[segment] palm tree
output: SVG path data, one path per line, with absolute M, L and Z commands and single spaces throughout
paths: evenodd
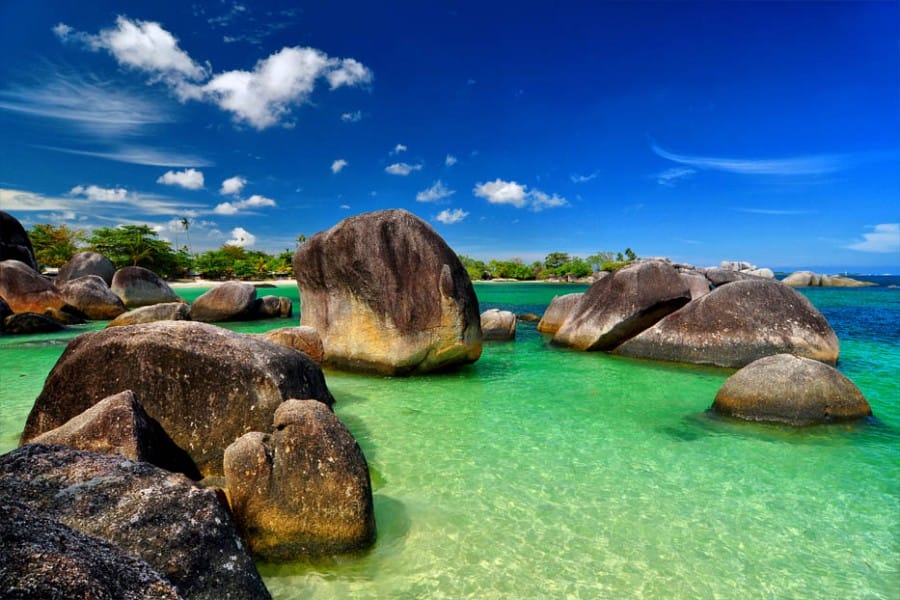
M 188 252 L 193 257 L 192 249 L 190 240 L 189 233 L 190 220 L 186 217 L 181 217 L 180 223 L 186 234 L 187 238 Z

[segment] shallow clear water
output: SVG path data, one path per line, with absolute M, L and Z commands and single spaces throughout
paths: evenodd
M 729 371 L 662 364 L 550 348 L 531 323 L 519 323 L 516 342 L 487 344 L 481 361 L 452 374 L 413 378 L 384 378 L 327 372 L 337 412 L 360 442 L 372 470 L 379 538 L 370 553 L 313 564 L 259 565 L 275 598 L 512 597 L 897 598 L 900 587 L 900 319 L 900 291 L 885 289 L 837 290 L 804 290 L 831 322 L 842 342 L 841 370 L 861 387 L 878 419 L 872 423 L 795 429 L 716 419 L 705 412 Z M 59 336 L 34 336 L 27 342 L 1 337 L 0 451 L 11 449 L 45 377 L 64 347 Z M 498 307 L 540 314 L 554 295 L 585 288 L 542 284 L 476 285 L 482 308 Z M 230 325 L 238 331 L 259 331 L 296 322 L 292 320 Z M 296 289 L 261 290 L 296 297 Z

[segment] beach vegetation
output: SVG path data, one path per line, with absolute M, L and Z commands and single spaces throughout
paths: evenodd
M 536 261 L 529 265 L 519 258 L 508 260 L 491 260 L 486 262 L 461 254 L 459 258 L 472 281 L 496 279 L 513 279 L 523 281 L 536 280 L 579 279 L 589 277 L 596 271 L 612 271 L 627 265 L 636 260 L 638 256 L 630 247 L 623 252 L 601 251 L 583 258 L 563 252 L 550 252 L 543 261 Z
M 27 232 L 32 244 L 36 260 L 39 266 L 58 268 L 66 264 L 79 250 L 80 245 L 84 242 L 85 238 L 83 231 L 71 228 L 64 224 L 58 226 L 44 223 L 35 225 Z
M 95 229 L 87 240 L 88 248 L 107 257 L 119 268 L 130 266 L 139 266 L 150 270 L 165 278 L 184 276 L 189 270 L 191 261 L 189 253 L 184 249 L 176 251 L 168 241 L 158 239 L 158 234 L 149 225 L 124 225 L 113 228 L 108 227 Z

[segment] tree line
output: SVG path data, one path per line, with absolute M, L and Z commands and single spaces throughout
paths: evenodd
M 176 248 L 168 241 L 159 239 L 157 232 L 147 225 L 127 225 L 94 229 L 89 234 L 66 225 L 36 224 L 28 231 L 38 264 L 43 268 L 64 266 L 77 252 L 88 250 L 102 254 L 111 260 L 118 269 L 127 266 L 142 266 L 166 278 L 180 278 L 199 276 L 209 279 L 253 279 L 277 276 L 293 276 L 292 262 L 295 250 L 287 249 L 275 255 L 230 244 L 197 254 L 192 253 L 189 244 Z M 502 278 L 521 280 L 567 279 L 587 277 L 597 271 L 611 271 L 638 259 L 630 247 L 623 252 L 602 251 L 583 258 L 562 252 L 551 252 L 544 260 L 526 264 L 521 259 L 481 261 L 464 255 L 458 255 L 471 280 Z M 297 248 L 308 239 L 302 234 L 296 237 Z M 183 223 L 184 229 L 188 233 L 189 223 Z

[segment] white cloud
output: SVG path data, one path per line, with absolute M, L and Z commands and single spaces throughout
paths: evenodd
M 269 198 L 259 195 L 253 195 L 249 199 L 221 203 L 216 206 L 213 211 L 215 214 L 230 215 L 234 215 L 241 211 L 248 209 L 267 207 L 273 207 L 277 205 L 275 201 Z
M 530 210 L 538 212 L 548 208 L 555 208 L 569 205 L 566 199 L 561 197 L 556 194 L 550 195 L 538 190 L 530 192 L 531 199 Z
M 391 155 L 395 155 L 404 152 L 408 150 L 408 148 L 406 145 L 398 143 L 395 147 L 389 154 Z
M 696 173 L 695 169 L 687 167 L 672 167 L 661 172 L 656 175 L 657 184 L 669 187 L 674 187 L 678 181 L 687 178 Z
M 386 172 L 393 175 L 405 176 L 414 171 L 422 170 L 422 164 L 411 165 L 403 162 L 392 164 L 385 168 Z
M 227 179 L 223 180 L 220 188 L 219 193 L 223 195 L 237 195 L 242 191 L 248 180 L 240 176 L 236 175 Z
M 458 162 L 458 160 L 455 156 L 448 154 L 447 153 L 445 160 L 445 165 L 448 166 L 452 166 Z
M 839 155 L 817 155 L 775 159 L 743 159 L 681 155 L 670 152 L 653 143 L 650 148 L 660 157 L 679 163 L 702 169 L 709 169 L 741 174 L 772 175 L 818 175 L 837 171 L 843 168 L 847 158 Z
M 445 224 L 453 224 L 461 221 L 467 217 L 469 213 L 461 209 L 445 209 L 438 214 L 435 218 L 438 221 Z
M 574 183 L 585 183 L 590 181 L 596 178 L 598 174 L 595 172 L 588 175 L 584 175 L 574 174 L 570 175 L 570 180 Z
M 95 185 L 83 186 L 79 185 L 72 188 L 68 193 L 73 196 L 82 196 L 89 201 L 94 202 L 123 202 L 128 195 L 127 190 L 121 187 L 113 188 L 104 188 Z
M 348 210 L 351 208 L 350 205 L 346 204 L 342 204 L 339 208 L 340 208 L 343 210 Z
M 341 159 L 337 159 L 332 163 L 331 168 L 332 172 L 336 174 L 338 173 L 349 164 L 347 160 Z
M 477 184 L 473 191 L 475 195 L 486 199 L 493 204 L 510 204 L 518 208 L 523 208 L 526 204 L 526 187 L 515 182 L 508 182 L 498 179 L 492 182 L 482 183 Z
M 67 198 L 47 197 L 36 193 L 20 190 L 0 188 L 0 206 L 5 211 L 13 212 L 18 211 L 26 212 L 37 211 L 54 211 L 58 210 L 65 211 L 71 209 L 72 205 L 71 199 Z
M 421 191 L 416 196 L 416 200 L 420 202 L 437 202 L 454 194 L 456 191 L 446 188 L 440 180 L 437 180 L 431 187 Z
M 225 244 L 230 245 L 244 247 L 252 247 L 256 241 L 256 236 L 251 233 L 242 227 L 237 227 L 231 230 L 232 239 L 228 240 Z
M 201 157 L 161 151 L 156 149 L 138 146 L 122 146 L 112 151 L 106 152 L 81 150 L 49 146 L 37 145 L 35 147 L 76 155 L 91 156 L 126 163 L 160 167 L 203 167 L 212 166 L 213 163 Z
M 900 223 L 887 223 L 885 224 L 879 224 L 872 227 L 873 231 L 862 234 L 863 240 L 847 246 L 847 248 L 863 252 L 884 253 L 895 253 L 900 254 Z
M 202 188 L 204 184 L 204 177 L 203 173 L 192 168 L 177 172 L 173 171 L 168 171 L 157 179 L 155 182 L 166 185 L 176 185 L 187 189 L 194 190 Z
M 326 78 L 332 90 L 345 86 L 355 86 L 370 83 L 373 78 L 372 71 L 353 58 L 332 58 L 320 50 L 306 47 L 286 47 L 257 62 L 252 71 L 232 70 L 212 75 L 208 68 L 202 67 L 178 46 L 178 40 L 158 23 L 133 20 L 119 16 L 115 28 L 103 30 L 96 35 L 75 32 L 65 24 L 58 24 L 53 30 L 64 40 L 78 40 L 95 50 L 106 49 L 120 64 L 148 73 L 152 82 L 163 81 L 181 101 L 193 100 L 211 102 L 231 113 L 236 122 L 245 123 L 259 130 L 279 124 L 289 127 L 293 124 L 285 121 L 293 106 L 301 104 L 311 95 L 319 78 Z
M 341 120 L 345 122 L 357 122 L 363 119 L 362 110 L 358 110 L 354 112 L 350 112 L 342 113 Z
M 565 206 L 569 204 L 566 199 L 555 194 L 551 195 L 537 189 L 528 191 L 527 186 L 519 184 L 513 181 L 509 182 L 498 179 L 492 182 L 480 183 L 472 190 L 475 195 L 486 199 L 493 204 L 509 204 L 517 208 L 527 207 L 534 212 L 539 212 L 545 209 Z

